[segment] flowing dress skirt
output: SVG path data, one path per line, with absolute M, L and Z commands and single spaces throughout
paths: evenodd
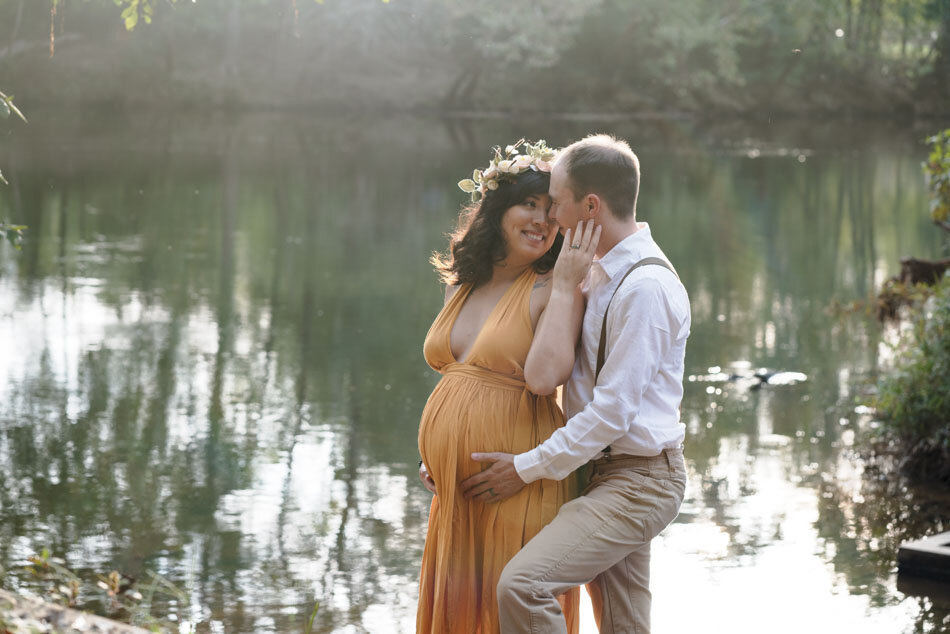
M 572 477 L 560 482 L 541 480 L 531 483 L 514 496 L 498 504 L 465 499 L 458 490 L 458 483 L 488 466 L 471 461 L 470 454 L 476 451 L 496 451 L 517 454 L 534 448 L 564 423 L 563 415 L 552 396 L 540 397 L 529 392 L 521 379 L 474 365 L 453 363 L 441 369 L 444 375 L 429 398 L 420 423 L 419 445 L 422 458 L 439 492 L 432 500 L 421 572 L 417 633 L 461 633 L 496 634 L 499 630 L 495 588 L 503 568 L 515 553 L 555 516 L 560 506 L 577 494 Z M 578 588 L 560 598 L 569 632 L 578 632 Z

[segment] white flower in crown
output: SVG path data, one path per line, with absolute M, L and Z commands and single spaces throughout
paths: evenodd
M 530 156 L 526 155 L 519 155 L 513 162 L 510 171 L 513 173 L 519 173 L 528 169 L 534 160 Z
M 551 172 L 551 163 L 556 155 L 556 150 L 549 148 L 543 139 L 533 144 L 522 139 L 514 144 L 506 146 L 503 154 L 499 146 L 494 148 L 494 156 L 488 167 L 484 171 L 474 170 L 472 178 L 463 180 L 458 183 L 459 188 L 471 195 L 472 202 L 476 202 L 486 195 L 487 191 L 493 191 L 498 189 L 500 181 L 513 181 L 517 176 L 525 171 L 530 170 L 547 173 Z M 520 149 L 524 149 L 524 153 L 520 153 Z

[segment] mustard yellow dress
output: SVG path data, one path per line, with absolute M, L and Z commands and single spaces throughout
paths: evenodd
M 430 327 L 423 348 L 427 363 L 443 375 L 427 401 L 419 428 L 420 454 L 438 490 L 431 505 L 421 571 L 417 620 L 417 634 L 499 634 L 495 588 L 505 564 L 538 532 L 577 491 L 572 477 L 563 481 L 541 480 L 529 484 L 516 495 L 498 504 L 466 500 L 457 488 L 460 482 L 484 468 L 469 457 L 473 451 L 496 451 L 517 454 L 534 448 L 564 424 L 564 417 L 553 396 L 532 395 L 525 387 L 524 364 L 534 335 L 529 308 L 530 294 L 537 275 L 530 268 L 508 288 L 487 319 L 463 364 L 454 359 L 450 343 L 451 329 L 472 288 L 464 284 L 450 299 Z M 578 588 L 560 598 L 569 632 L 578 632 Z

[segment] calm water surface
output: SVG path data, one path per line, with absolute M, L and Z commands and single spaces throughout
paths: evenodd
M 939 126 L 891 127 L 879 122 L 728 123 L 450 122 L 406 117 L 380 120 L 257 115 L 237 118 L 184 115 L 115 117 L 45 110 L 4 142 L 0 165 L 12 184 L 0 189 L 0 217 L 31 226 L 22 252 L 0 246 L 0 559 L 6 587 L 27 588 L 30 580 L 15 572 L 27 556 L 47 546 L 80 572 L 157 570 L 187 592 L 189 606 L 172 602 L 162 609 L 201 632 L 300 632 L 317 601 L 316 632 L 412 632 L 417 579 L 430 497 L 416 479 L 418 417 L 437 376 L 422 361 L 422 340 L 441 303 L 441 290 L 426 261 L 430 252 L 442 247 L 464 197 L 454 184 L 488 159 L 488 146 L 525 135 L 561 145 L 591 130 L 605 129 L 631 139 L 644 167 L 640 214 L 676 265 L 691 295 L 694 324 L 687 355 L 686 425 L 689 487 L 680 518 L 653 544 L 654 629 L 667 632 L 941 631 L 947 610 L 896 589 L 894 554 L 900 539 L 933 531 L 948 517 L 890 480 L 869 475 L 855 451 L 873 423 L 856 402 L 887 356 L 878 325 L 860 318 L 836 319 L 828 307 L 866 297 L 904 255 L 939 255 L 921 176 L 922 138 Z M 762 367 L 803 372 L 806 382 L 758 388 L 717 376 Z

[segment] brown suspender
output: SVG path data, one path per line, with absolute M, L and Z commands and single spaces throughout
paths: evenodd
M 679 276 L 669 263 L 662 259 L 657 257 L 648 257 L 638 261 L 631 266 L 624 275 L 608 302 L 604 315 L 598 350 L 595 374 L 595 385 L 600 372 L 605 362 L 607 329 L 607 321 L 609 306 L 620 287 L 624 281 L 633 271 L 642 266 L 647 265 L 656 265 L 664 267 L 671 271 L 675 275 Z

